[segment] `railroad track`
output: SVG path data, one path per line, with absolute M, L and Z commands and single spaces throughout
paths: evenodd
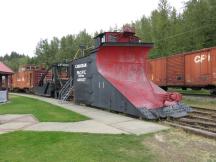
M 175 127 L 179 127 L 187 131 L 189 131 L 197 134 L 216 139 L 216 110 L 196 107 L 192 107 L 193 111 L 189 113 L 188 112 L 188 116 L 181 118 L 177 119 L 173 119 L 171 118 L 166 120 L 165 123 Z

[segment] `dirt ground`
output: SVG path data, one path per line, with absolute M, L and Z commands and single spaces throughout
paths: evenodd
M 157 156 L 157 160 L 161 162 L 216 162 L 216 140 L 203 137 L 187 133 L 182 130 L 174 128 L 170 130 L 157 133 L 152 136 L 150 136 L 143 141 L 143 144 L 147 145 L 154 151 Z

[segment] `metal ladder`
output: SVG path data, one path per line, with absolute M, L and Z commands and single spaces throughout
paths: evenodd
M 73 80 L 71 77 L 65 84 L 59 92 L 59 97 L 58 98 L 62 104 L 64 101 L 68 101 L 66 100 L 70 97 L 72 90 L 73 92 L 73 88 L 72 84 Z

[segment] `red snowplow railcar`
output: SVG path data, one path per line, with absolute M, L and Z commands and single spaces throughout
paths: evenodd
M 172 117 L 178 117 L 185 116 L 190 109 L 188 106 L 180 103 L 181 99 L 181 95 L 177 93 L 167 93 L 152 82 L 147 77 L 146 68 L 147 70 L 147 55 L 149 51 L 154 45 L 150 43 L 141 43 L 138 37 L 136 37 L 134 32 L 126 30 L 123 32 L 106 32 L 99 35 L 95 38 L 96 42 L 96 48 L 90 52 L 88 56 L 74 60 L 71 64 L 73 81 L 74 97 L 75 102 L 98 107 L 104 109 L 112 110 L 148 119 L 164 118 L 169 116 Z

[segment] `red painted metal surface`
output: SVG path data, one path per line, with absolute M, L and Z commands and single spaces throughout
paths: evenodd
M 11 69 L 1 62 L 0 63 L 0 74 L 13 74 L 14 73 Z
M 96 61 L 97 67 L 100 74 L 104 77 L 137 108 L 142 108 L 155 109 L 163 107 L 169 104 L 175 104 L 175 102 L 171 103 L 169 102 L 165 102 L 167 96 L 166 92 L 153 83 L 147 78 L 146 73 L 146 66 L 147 54 L 151 47 L 135 46 L 131 47 L 127 46 L 102 46 L 99 50 Z M 169 99 L 173 101 L 172 97 Z

